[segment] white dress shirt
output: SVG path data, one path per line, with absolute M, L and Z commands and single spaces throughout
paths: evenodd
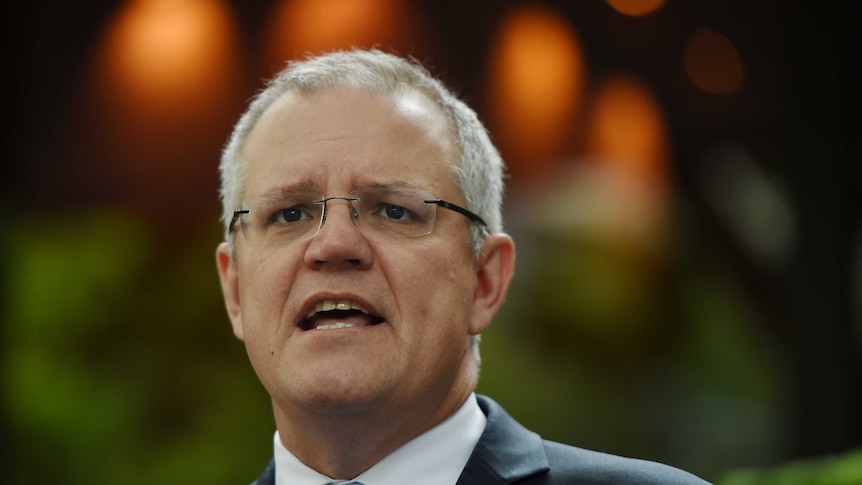
M 454 414 L 436 426 L 406 443 L 358 476 L 351 479 L 367 485 L 391 485 L 396 484 L 427 485 L 455 485 L 485 427 L 486 418 L 479 407 L 474 393 L 465 402 Z M 276 485 L 324 485 L 335 480 L 308 467 L 283 446 L 278 431 L 274 436 L 274 453 L 276 469 Z

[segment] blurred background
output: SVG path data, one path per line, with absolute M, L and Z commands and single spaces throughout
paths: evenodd
M 480 391 L 493 396 L 524 424 L 557 441 L 675 464 L 718 483 L 862 483 L 862 240 L 860 214 L 862 17 L 858 1 L 614 0 L 549 1 L 297 0 L 247 2 L 216 0 L 81 1 L 77 2 L 7 2 L 1 9 L 6 86 L 2 205 L 0 368 L 2 400 L 0 481 L 147 484 L 245 484 L 259 475 L 271 455 L 273 424 L 269 402 L 230 329 L 218 287 L 213 251 L 220 238 L 217 165 L 220 149 L 249 99 L 287 60 L 337 48 L 374 46 L 418 59 L 477 110 L 510 167 L 505 215 L 519 252 L 515 281 L 504 309 L 484 338 Z

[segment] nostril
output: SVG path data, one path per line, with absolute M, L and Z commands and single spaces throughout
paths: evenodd
M 347 261 L 352 264 L 357 266 L 361 264 L 360 260 L 358 259 L 348 259 Z

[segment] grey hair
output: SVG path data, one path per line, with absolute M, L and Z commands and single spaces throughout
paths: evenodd
M 255 125 L 276 100 L 289 93 L 303 95 L 334 87 L 366 88 L 387 94 L 395 94 L 411 87 L 429 98 L 447 118 L 460 148 L 460 160 L 451 165 L 452 176 L 466 202 L 466 207 L 483 218 L 489 226 L 471 225 L 470 246 L 477 256 L 482 249 L 485 237 L 502 231 L 503 162 L 486 129 L 472 109 L 459 99 L 417 61 L 403 58 L 377 50 L 356 50 L 338 51 L 298 61 L 292 61 L 267 84 L 251 101 L 248 108 L 236 124 L 222 153 L 220 165 L 221 185 L 220 196 L 222 201 L 225 238 L 231 245 L 231 255 L 234 250 L 234 241 L 229 225 L 241 202 L 245 177 L 245 162 L 240 155 L 245 141 Z M 478 334 L 474 339 L 474 355 L 478 358 Z

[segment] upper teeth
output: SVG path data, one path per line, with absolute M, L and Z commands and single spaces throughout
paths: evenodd
M 324 300 L 316 304 L 313 310 L 309 312 L 308 317 L 311 318 L 316 314 L 325 311 L 340 310 L 344 311 L 349 310 L 356 310 L 366 314 L 370 313 L 362 306 L 356 302 L 348 300 Z
M 324 330 L 339 329 L 355 327 L 358 325 L 341 322 L 337 323 L 333 324 L 322 325 L 315 327 L 315 330 Z

